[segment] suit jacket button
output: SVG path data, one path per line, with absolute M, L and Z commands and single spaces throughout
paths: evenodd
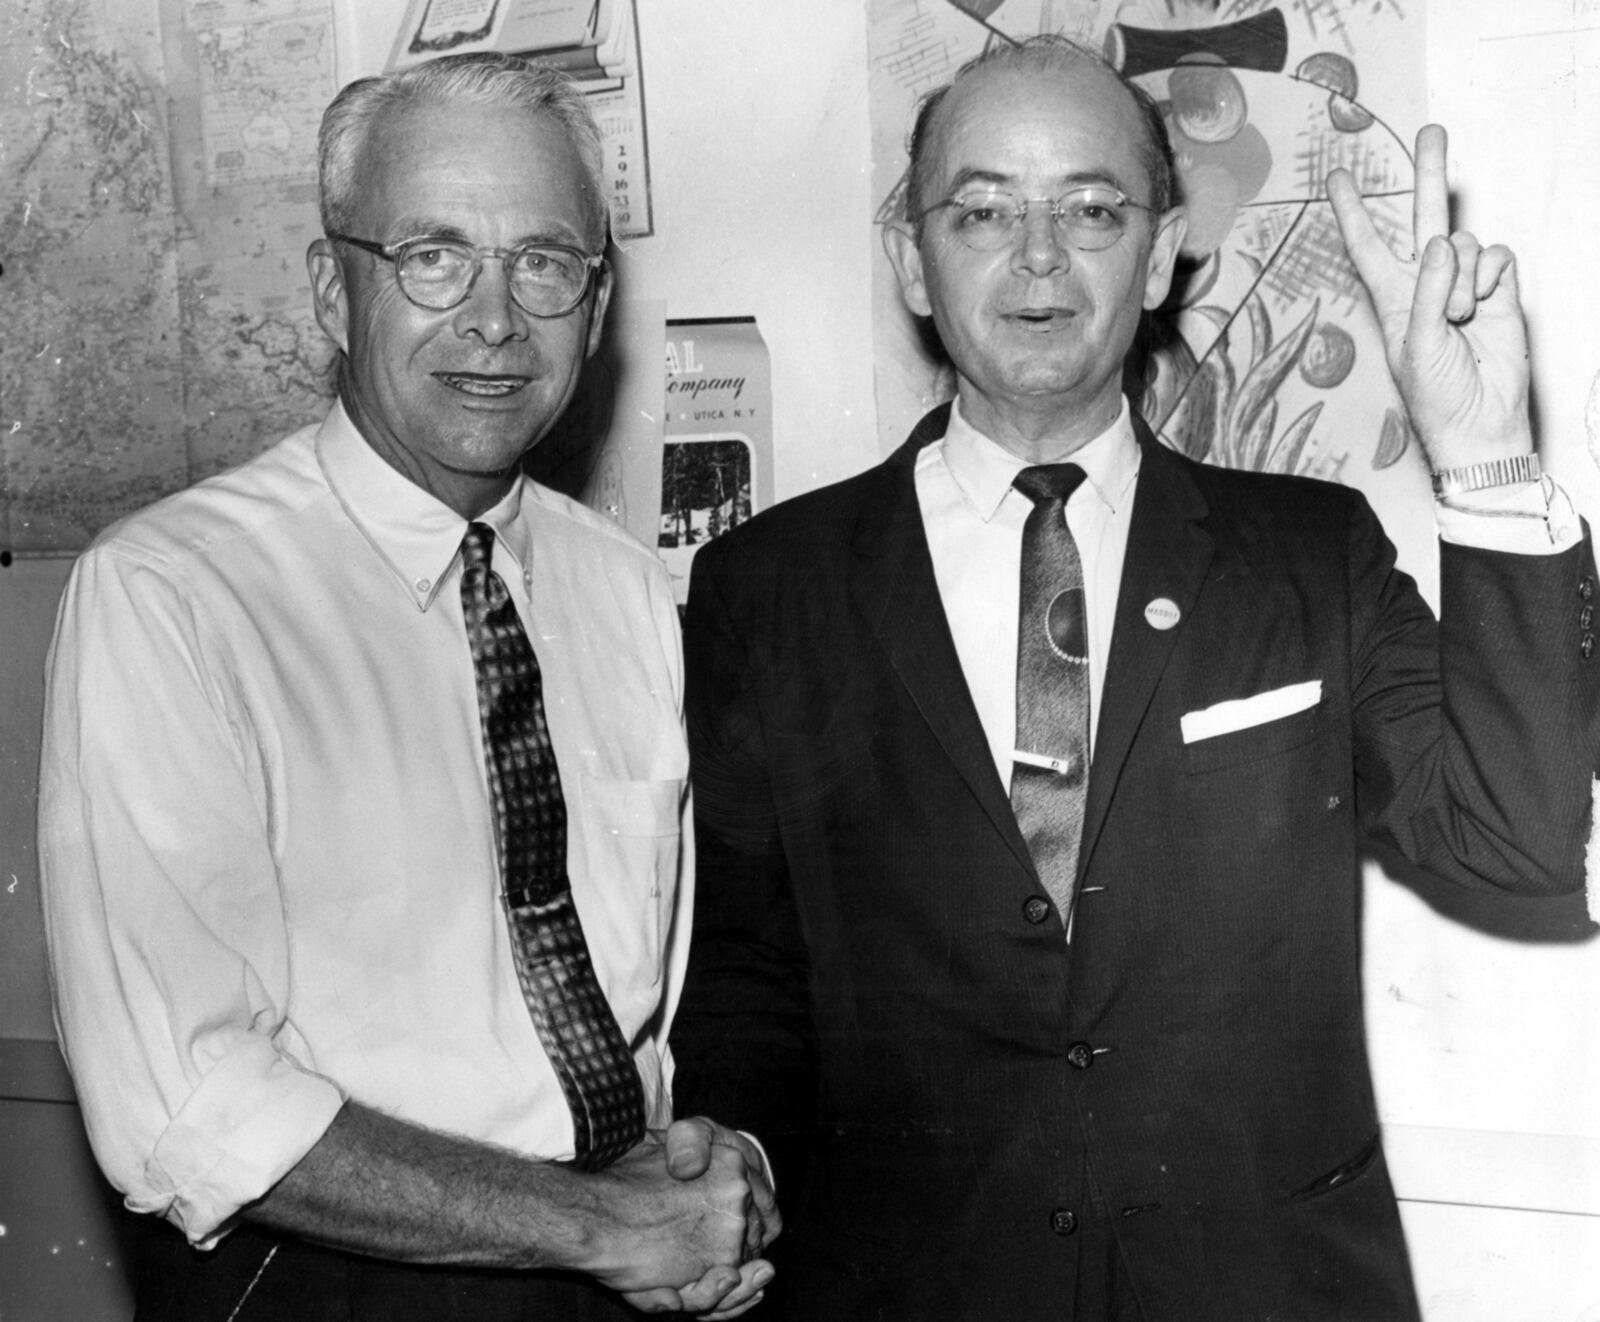
M 1594 606 L 1591 604 L 1585 604 L 1580 612 L 1579 621 L 1580 628 L 1584 630 L 1590 630 L 1594 621 Z
M 1067 1051 L 1067 1061 L 1075 1070 L 1086 1070 L 1092 1065 L 1094 1056 L 1093 1050 L 1088 1043 L 1080 1041 L 1072 1044 Z
M 1591 632 L 1585 632 L 1581 638 L 1579 651 L 1582 658 L 1586 660 L 1590 658 L 1594 652 L 1596 643 L 1596 636 Z
M 1023 906 L 1023 914 L 1027 922 L 1036 925 L 1043 923 L 1048 917 L 1051 911 L 1051 906 L 1048 900 L 1039 896 L 1032 896 L 1026 900 Z
M 1065 1208 L 1057 1208 L 1050 1213 L 1050 1225 L 1053 1232 L 1064 1237 L 1073 1235 L 1077 1229 L 1078 1221 L 1074 1212 Z
M 1594 596 L 1595 588 L 1595 581 L 1592 576 L 1586 575 L 1580 581 L 1578 587 L 1578 594 L 1581 599 L 1588 601 Z

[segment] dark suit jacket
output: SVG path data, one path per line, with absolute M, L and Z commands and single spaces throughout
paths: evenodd
M 940 409 L 880 468 L 778 506 L 700 552 L 687 621 L 689 717 L 697 816 L 698 896 L 690 978 L 673 1033 L 679 1114 L 703 1111 L 759 1133 L 774 1151 L 789 1237 L 779 1284 L 798 1318 L 1051 1319 L 1071 1317 L 1088 1215 L 1110 1231 L 1144 1316 L 1157 1319 L 1410 1319 L 1417 1314 L 1400 1225 L 1380 1146 L 1364 1041 L 1359 972 L 1359 837 L 1374 836 L 1451 882 L 1548 894 L 1581 887 L 1597 665 L 1579 655 L 1594 564 L 1587 545 L 1547 559 L 1442 547 L 1442 625 L 1436 624 L 1360 494 L 1332 484 L 1202 467 L 1141 436 L 1143 455 L 1091 771 L 1073 942 L 1048 904 L 989 753 L 941 608 L 914 489 L 915 452 L 945 427 Z M 1185 746 L 1182 714 L 1314 678 L 1323 684 L 1315 709 Z M 1158 596 L 1182 610 L 1176 628 L 1156 630 L 1143 611 Z

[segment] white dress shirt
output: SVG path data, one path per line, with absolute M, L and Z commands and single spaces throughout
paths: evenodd
M 1027 463 L 976 430 L 964 417 L 957 399 L 944 438 L 926 445 L 916 459 L 915 486 L 938 587 L 960 663 L 1002 782 L 1009 792 L 1016 727 L 1015 690 L 1022 533 L 1033 503 L 1010 485 Z M 1141 457 L 1126 398 L 1114 424 L 1063 460 L 1083 467 L 1087 477 L 1067 501 L 1066 518 L 1083 566 L 1087 613 L 1091 692 L 1091 751 L 1099 712 Z M 1457 497 L 1454 509 L 1440 503 L 1435 507 L 1441 535 L 1454 543 L 1527 554 L 1554 554 L 1574 544 L 1582 529 L 1569 501 L 1534 482 Z
M 210 1243 L 243 1205 L 261 1196 L 315 1144 L 346 1097 L 424 1125 L 555 1160 L 573 1154 L 571 1114 L 522 999 L 504 917 L 473 670 L 459 597 L 462 518 L 383 462 L 338 409 L 247 465 L 160 503 L 110 530 L 78 561 L 64 595 L 50 665 L 41 784 L 41 871 L 58 1027 L 98 1160 L 133 1210 L 165 1214 L 197 1242 Z M 665 1032 L 681 980 L 692 895 L 679 841 L 687 792 L 678 626 L 668 578 L 658 560 L 605 519 L 527 481 L 483 517 L 496 529 L 494 568 L 507 585 L 541 663 L 547 712 L 568 809 L 568 872 L 600 983 L 636 1056 L 652 1125 L 669 1118 Z

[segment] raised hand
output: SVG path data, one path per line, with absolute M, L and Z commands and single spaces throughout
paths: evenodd
M 1397 256 L 1379 235 L 1351 176 L 1342 168 L 1328 175 L 1327 191 L 1347 249 L 1373 301 L 1382 330 L 1389 367 L 1434 471 L 1532 452 L 1534 448 L 1529 411 L 1529 368 L 1527 339 L 1512 251 L 1500 243 L 1484 249 L 1470 232 L 1450 232 L 1445 130 L 1436 124 L 1420 129 L 1415 146 L 1414 254 Z

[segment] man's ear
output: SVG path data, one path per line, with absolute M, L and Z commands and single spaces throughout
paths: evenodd
M 312 289 L 314 314 L 321 329 L 344 353 L 348 354 L 348 301 L 342 264 L 335 251 L 331 240 L 321 236 L 310 244 L 306 256 L 307 268 Z
M 914 315 L 926 317 L 932 313 L 923 273 L 923 260 L 915 227 L 909 221 L 895 220 L 885 223 L 882 234 L 883 247 L 897 278 L 905 304 Z
M 1183 208 L 1177 207 L 1166 212 L 1159 220 L 1147 266 L 1143 306 L 1147 310 L 1154 310 L 1166 299 L 1174 274 L 1176 261 L 1187 231 L 1187 218 Z
M 609 260 L 600 267 L 595 277 L 596 288 L 589 322 L 585 352 L 585 358 L 593 355 L 601 343 L 605 319 L 614 286 L 613 272 Z

